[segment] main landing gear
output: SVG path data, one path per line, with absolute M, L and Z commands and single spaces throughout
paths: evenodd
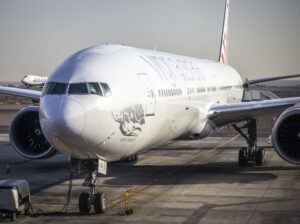
M 241 148 L 239 152 L 238 162 L 240 166 L 247 166 L 249 162 L 256 162 L 254 163 L 258 166 L 262 166 L 264 164 L 265 160 L 265 149 L 257 146 L 257 128 L 256 119 L 252 119 L 247 121 L 247 122 L 244 126 L 240 127 L 234 124 L 232 125 L 240 134 L 242 136 L 246 139 L 248 146 L 248 147 Z M 245 134 L 242 130 L 243 129 L 247 129 L 248 135 Z
M 83 182 L 82 186 L 90 188 L 88 192 L 85 191 L 80 194 L 79 199 L 79 211 L 81 215 L 85 215 L 90 213 L 91 207 L 94 206 L 94 210 L 96 214 L 101 214 L 105 213 L 106 207 L 106 194 L 104 193 L 97 193 L 96 191 L 96 187 L 98 178 L 97 177 L 99 161 L 97 160 L 84 160 L 86 161 L 73 160 L 72 162 L 80 165 L 81 162 L 86 168 L 87 168 L 89 173 L 89 177 L 85 179 L 84 184 Z
M 123 160 L 126 162 L 129 163 L 136 163 L 138 160 L 138 155 L 136 154 L 134 154 L 130 156 Z
M 135 154 L 131 155 L 126 158 L 116 161 L 110 162 L 113 163 L 120 163 L 135 164 L 138 160 L 138 156 L 139 158 L 138 154 Z

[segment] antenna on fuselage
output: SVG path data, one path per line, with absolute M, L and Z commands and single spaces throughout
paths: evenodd
M 220 46 L 219 57 L 219 62 L 225 64 L 229 63 L 228 62 L 228 24 L 229 12 L 230 0 L 225 0 L 225 7 L 223 23 L 222 33 Z

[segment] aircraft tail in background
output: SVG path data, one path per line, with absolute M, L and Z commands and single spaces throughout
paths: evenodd
M 229 10 L 230 0 L 226 0 L 225 10 L 224 15 L 223 25 L 221 41 L 219 55 L 219 62 L 225 64 L 229 63 L 228 62 L 228 26 Z

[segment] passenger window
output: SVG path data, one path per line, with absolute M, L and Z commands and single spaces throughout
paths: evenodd
M 72 95 L 81 94 L 88 94 L 87 84 L 85 83 L 72 83 L 74 84 L 70 84 L 68 92 L 68 94 Z
M 56 95 L 61 95 L 66 93 L 67 86 L 68 85 L 64 83 L 60 83 L 50 82 L 46 84 L 44 91 L 44 95 L 48 94 L 53 95 L 58 94 Z
M 92 94 L 103 96 L 102 90 L 101 89 L 99 83 L 88 83 L 89 93 Z
M 103 83 L 101 83 L 101 86 L 104 96 L 110 96 L 111 95 L 111 91 L 108 85 L 109 84 Z

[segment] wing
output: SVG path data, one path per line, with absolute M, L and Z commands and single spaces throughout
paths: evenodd
M 280 112 L 282 110 L 291 106 L 293 106 L 298 103 L 300 103 L 300 97 L 292 97 L 294 98 L 289 98 L 269 100 L 246 102 L 237 103 L 221 105 L 216 105 L 211 107 L 208 114 L 208 119 L 214 122 L 214 124 L 218 127 L 232 123 L 234 123 L 254 118 L 267 114 Z
M 11 87 L 6 87 L 0 86 L 0 93 L 5 94 L 17 96 L 25 97 L 30 99 L 40 101 L 41 91 L 31 90 L 27 89 L 23 89 Z
M 300 77 L 300 74 L 295 74 L 291 75 L 277 76 L 275 76 L 275 77 L 263 78 L 251 80 L 246 79 L 244 82 L 243 86 L 245 87 L 249 87 L 249 85 L 257 84 L 260 83 L 273 81 L 285 79 L 295 78 Z

